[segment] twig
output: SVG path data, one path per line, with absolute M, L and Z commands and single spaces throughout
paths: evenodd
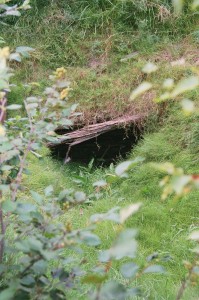
M 3 124 L 5 120 L 6 108 L 7 101 L 6 97 L 2 97 L 4 98 L 0 100 L 0 124 Z
M 1 231 L 1 235 L 3 235 L 3 236 L 0 241 L 0 262 L 2 262 L 4 254 L 4 236 L 6 228 L 5 223 L 4 225 L 3 213 L 1 205 L 0 207 L 0 221 Z M 0 191 L 0 199 L 2 198 L 2 194 Z
M 21 278 L 23 278 L 23 277 L 27 272 L 34 264 L 34 263 L 38 261 L 42 258 L 40 255 L 38 256 L 31 261 L 29 265 L 25 268 L 21 274 Z
M 181 285 L 177 295 L 176 300 L 180 300 L 182 297 L 187 286 L 188 280 L 190 279 L 191 273 L 190 271 L 189 274 L 185 280 L 184 279 Z
M 176 299 L 177 300 L 183 299 L 182 298 L 182 297 L 187 287 L 187 285 L 190 279 L 191 279 L 191 275 L 193 274 L 194 267 L 197 265 L 198 255 L 197 255 L 187 276 L 183 281 L 178 291 L 178 293 Z
M 26 150 L 25 150 L 23 158 L 20 159 L 20 167 L 16 178 L 14 183 L 15 183 L 14 187 L 12 191 L 11 196 L 12 201 L 15 201 L 16 199 L 16 195 L 19 187 L 22 180 L 23 169 L 24 171 L 27 156 L 29 153 L 31 149 L 31 145 L 33 142 L 31 139 L 28 143 Z
M 31 150 L 31 146 L 34 141 L 30 139 L 24 152 L 23 158 L 19 158 L 20 160 L 20 167 L 14 183 L 15 183 L 15 185 L 12 191 L 11 196 L 12 201 L 15 201 L 16 199 L 17 192 L 19 187 L 22 180 L 22 177 L 23 171 L 25 167 L 26 159 L 28 155 Z M 27 106 L 25 100 L 24 102 L 28 117 L 30 126 L 30 135 L 33 134 L 34 130 L 35 130 L 34 128 L 30 114 L 28 112 Z

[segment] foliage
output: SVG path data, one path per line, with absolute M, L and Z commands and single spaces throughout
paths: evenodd
M 164 269 L 161 265 L 152 263 L 158 256 L 155 252 L 147 258 L 147 264 L 140 266 L 134 261 L 137 254 L 136 229 L 123 230 L 118 233 L 111 247 L 107 249 L 100 249 L 96 264 L 86 272 L 83 267 L 87 261 L 77 259 L 79 252 L 90 247 L 99 247 L 101 241 L 95 232 L 100 221 L 112 221 L 122 226 L 124 222 L 140 209 L 141 204 L 137 203 L 121 209 L 117 207 L 107 212 L 91 216 L 89 225 L 85 228 L 73 229 L 70 222 L 63 222 L 61 216 L 63 211 L 67 211 L 71 208 L 84 203 L 87 197 L 84 193 L 76 190 L 63 190 L 56 194 L 52 185 L 46 187 L 42 193 L 31 190 L 28 201 L 22 198 L 23 184 L 23 174 L 28 173 L 27 162 L 28 153 L 32 153 L 37 157 L 42 144 L 54 140 L 56 136 L 53 130 L 61 125 L 66 127 L 71 126 L 75 113 L 76 106 L 69 106 L 67 100 L 71 88 L 66 76 L 65 68 L 59 68 L 50 78 L 52 85 L 47 87 L 41 97 L 28 97 L 24 102 L 25 118 L 15 116 L 4 121 L 6 110 L 18 110 L 21 106 L 14 104 L 6 106 L 6 95 L 5 90 L 11 89 L 10 79 L 12 75 L 8 62 L 12 60 L 20 61 L 22 56 L 27 57 L 33 49 L 26 47 L 18 47 L 14 53 L 10 53 L 9 48 L 5 47 L 0 50 L 1 109 L 0 122 L 0 172 L 1 176 L 0 193 L 1 204 L 0 217 L 1 225 L 0 248 L 0 256 L 1 260 L 0 273 L 4 278 L 1 288 L 0 299 L 7 299 L 64 299 L 68 296 L 69 290 L 74 289 L 80 290 L 82 284 L 89 285 L 89 296 L 93 299 L 124 299 L 141 294 L 136 285 L 136 278 L 149 273 L 164 273 Z M 198 188 L 198 176 L 184 174 L 182 170 L 168 164 L 155 166 L 162 171 L 168 172 L 168 176 L 162 181 L 163 186 L 169 184 L 165 189 L 163 198 L 174 192 L 179 196 L 190 190 L 194 184 Z M 176 98 L 199 86 L 198 71 L 193 69 L 194 74 L 174 85 L 165 84 L 163 90 L 168 90 L 155 100 L 159 102 Z M 139 157 L 122 163 L 108 173 L 106 180 L 95 182 L 94 186 L 99 189 L 123 180 L 128 177 L 128 173 L 143 162 L 143 158 Z M 197 283 L 198 263 L 197 257 L 194 263 L 187 262 L 188 276 L 179 291 L 177 299 L 181 298 L 188 282 Z M 123 260 L 120 269 L 126 284 L 111 280 L 110 272 L 113 261 Z M 145 82 L 132 92 L 131 97 L 135 98 L 142 94 L 153 85 Z M 182 100 L 183 109 L 187 115 L 195 112 L 194 106 L 191 100 Z M 7 237 L 7 231 L 10 227 L 14 227 L 15 236 L 11 244 Z M 155 72 L 157 68 L 150 64 L 142 68 L 145 73 Z M 198 231 L 189 235 L 192 240 L 198 241 Z M 15 251 L 17 258 L 15 262 L 9 261 L 10 255 Z M 5 254 L 9 264 L 4 260 Z M 170 77 L 167 82 L 173 82 Z M 129 260 L 124 263 L 124 258 Z M 198 248 L 195 252 L 198 256 Z
M 62 210 L 67 210 L 71 207 L 82 203 L 86 200 L 86 196 L 83 192 L 67 190 L 61 191 L 57 197 L 54 193 L 53 185 L 46 187 L 43 195 L 31 190 L 31 199 L 27 203 L 18 197 L 19 191 L 23 188 L 22 181 L 23 173 L 27 172 L 27 157 L 30 151 L 36 156 L 42 142 L 48 142 L 54 140 L 54 131 L 59 125 L 70 126 L 72 113 L 74 109 L 68 106 L 66 99 L 70 90 L 69 83 L 65 77 L 67 71 L 63 68 L 58 68 L 51 78 L 52 86 L 45 89 L 42 97 L 28 97 L 23 103 L 28 117 L 22 118 L 16 117 L 9 119 L 3 125 L 5 110 L 20 110 L 20 105 L 13 104 L 7 106 L 2 101 L 0 134 L 1 150 L 0 160 L 1 164 L 1 208 L 0 212 L 1 230 L 0 252 L 1 266 L 1 275 L 5 276 L 2 286 L 0 295 L 1 299 L 25 298 L 61 299 L 67 296 L 67 289 L 77 288 L 82 275 L 81 283 L 92 284 L 97 288 L 91 294 L 93 299 L 116 298 L 120 299 L 140 293 L 138 289 L 130 289 L 116 282 L 102 283 L 108 280 L 108 269 L 107 264 L 111 266 L 112 260 L 120 260 L 126 257 L 133 259 L 136 255 L 137 244 L 135 229 L 129 229 L 120 233 L 111 248 L 100 253 L 98 261 L 101 265 L 100 271 L 92 268 L 87 274 L 78 267 L 79 263 L 74 262 L 70 250 L 74 252 L 80 251 L 80 245 L 84 244 L 91 247 L 97 247 L 101 242 L 98 236 L 92 232 L 95 228 L 94 224 L 100 220 L 111 220 L 121 225 L 140 208 L 140 204 L 134 204 L 120 211 L 116 208 L 103 215 L 92 216 L 89 228 L 73 230 L 70 223 L 65 224 L 59 221 Z M 26 47 L 17 48 L 17 52 L 11 54 L 8 47 L 3 47 L 0 53 L 2 89 L 1 96 L 4 100 L 6 95 L 2 90 L 11 88 L 9 81 L 11 75 L 8 61 L 14 59 L 19 60 L 21 52 L 27 56 L 28 52 L 33 50 Z M 135 271 L 129 275 L 127 271 L 128 265 L 122 265 L 122 272 L 124 277 L 135 277 L 137 273 L 164 272 L 163 268 L 158 267 L 140 269 L 137 265 Z M 128 169 L 143 160 L 138 159 L 134 161 L 123 163 L 115 169 L 116 176 L 123 177 Z M 9 221 L 12 216 L 14 221 L 15 239 L 10 246 L 6 236 Z M 3 264 L 5 252 L 8 256 L 14 251 L 18 255 L 17 262 L 9 265 Z M 14 127 L 15 131 L 10 130 Z
M 1 0 L 0 3 L 0 17 L 13 16 L 19 16 L 21 15 L 20 10 L 26 10 L 31 8 L 29 4 L 30 2 L 30 0 L 26 0 L 18 5 L 19 4 L 11 5 L 7 5 L 6 3 L 11 1 L 3 0 Z

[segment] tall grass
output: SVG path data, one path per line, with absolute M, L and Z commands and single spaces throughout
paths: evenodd
M 194 22 L 194 18 L 190 18 L 189 1 L 186 1 L 185 9 L 186 13 L 180 16 L 176 16 L 173 11 L 171 0 L 95 0 L 62 0 L 54 2 L 48 1 L 33 0 L 33 7 L 39 11 L 46 11 L 46 9 L 50 4 L 55 3 L 53 5 L 65 12 L 70 19 L 71 23 L 74 24 L 83 29 L 89 29 L 97 31 L 102 30 L 107 30 L 107 26 L 110 26 L 117 30 L 122 31 L 140 30 L 162 32 L 168 31 L 172 34 L 174 34 L 178 31 L 182 34 L 186 33 L 190 26 Z
M 18 18 L 14 17 L 9 17 L 4 20 L 9 25 L 4 25 L 0 26 L 0 34 L 10 46 L 27 45 L 31 46 L 37 50 L 34 54 L 35 62 L 43 66 L 43 69 L 53 69 L 60 65 L 75 66 L 82 66 L 88 63 L 88 55 L 92 50 L 96 41 L 104 40 L 110 37 L 121 45 L 117 49 L 118 52 L 125 50 L 123 54 L 128 54 L 129 51 L 148 49 L 154 49 L 154 45 L 162 43 L 165 40 L 177 40 L 190 33 L 196 22 L 197 15 L 190 16 L 192 13 L 187 6 L 186 13 L 179 16 L 174 15 L 171 0 L 65 0 L 31 0 L 32 9 L 23 13 L 22 17 Z M 18 0 L 13 0 L 13 4 L 21 2 Z M 24 73 L 29 73 L 29 69 Z
M 47 0 L 31 0 L 32 9 L 29 13 L 25 12 L 25 18 L 36 16 L 37 20 L 41 20 L 48 15 L 50 10 L 55 18 L 59 16 L 61 20 L 68 23 L 68 25 L 75 25 L 84 30 L 104 31 L 112 29 L 119 31 L 130 31 L 135 30 L 152 31 L 158 33 L 162 33 L 166 32 L 172 35 L 177 33 L 184 34 L 190 30 L 190 26 L 197 20 L 197 15 L 193 14 L 189 7 L 191 3 L 187 0 L 185 7 L 185 13 L 179 16 L 175 15 L 171 0 L 61 0 L 57 1 Z M 20 0 L 16 0 L 12 3 L 20 3 Z M 194 16 L 190 17 L 191 13 Z

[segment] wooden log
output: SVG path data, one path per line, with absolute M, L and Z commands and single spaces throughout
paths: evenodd
M 124 127 L 130 124 L 134 124 L 144 119 L 146 115 L 135 115 L 133 116 L 126 116 L 113 120 L 101 123 L 94 124 L 92 125 L 86 126 L 78 130 L 73 131 L 62 136 L 57 138 L 57 139 L 56 143 L 50 143 L 48 144 L 49 148 L 56 146 L 60 144 L 68 144 L 72 146 L 94 138 L 104 133 L 114 129 L 115 128 Z
M 117 132 L 119 135 L 117 139 L 114 132 L 120 128 L 125 130 L 126 127 L 134 126 L 136 128 L 141 121 L 147 116 L 143 114 L 142 115 L 124 116 L 113 120 L 86 126 L 80 129 L 72 131 L 63 135 L 58 137 L 56 141 L 48 144 L 48 147 L 55 153 L 62 153 L 62 157 L 64 152 L 65 162 L 68 162 L 70 159 L 69 155 L 72 150 L 72 157 L 78 157 L 83 159 L 84 155 L 86 159 L 86 152 L 89 153 L 93 151 L 97 155 L 105 156 L 109 155 L 109 153 L 120 152 L 122 142 L 121 137 L 126 135 L 118 131 Z M 108 146 L 110 150 L 108 154 L 102 154 L 103 149 L 107 149 Z M 82 151 L 80 147 L 76 147 L 82 143 L 83 145 Z M 135 138 L 131 132 L 131 138 L 134 139 Z M 109 135 L 106 137 L 107 133 Z M 105 140 L 108 138 L 110 140 Z

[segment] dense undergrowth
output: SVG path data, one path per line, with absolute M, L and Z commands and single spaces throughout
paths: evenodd
M 151 105 L 149 111 L 154 111 L 145 126 L 143 137 L 129 155 L 130 159 L 140 155 L 145 158 L 144 164 L 136 168 L 129 174 L 129 178 L 100 190 L 101 195 L 98 200 L 95 195 L 96 190 L 93 186 L 94 182 L 106 177 L 110 170 L 100 168 L 81 166 L 75 164 L 65 165 L 52 159 L 45 149 L 41 159 L 29 156 L 31 175 L 24 177 L 26 189 L 41 191 L 53 182 L 57 193 L 62 188 L 74 188 L 85 191 L 90 196 L 87 204 L 64 212 L 62 218 L 77 228 L 87 224 L 90 215 L 97 212 L 102 213 L 114 206 L 122 206 L 134 202 L 141 202 L 145 205 L 137 215 L 128 221 L 125 226 L 139 228 L 139 262 L 144 265 L 146 256 L 156 251 L 165 257 L 170 255 L 173 259 L 163 263 L 168 272 L 163 277 L 152 275 L 135 279 L 145 289 L 146 299 L 174 299 L 180 283 L 186 272 L 182 262 L 193 257 L 189 249 L 193 246 L 186 238 L 191 231 L 198 227 L 198 191 L 194 191 L 175 202 L 173 197 L 161 202 L 161 190 L 159 183 L 163 175 L 155 170 L 151 164 L 153 162 L 170 162 L 184 169 L 187 174 L 198 174 L 199 122 L 198 115 L 184 117 L 179 103 L 169 103 L 162 113 L 161 107 L 152 101 L 160 91 L 159 83 L 171 76 L 177 81 L 191 72 L 189 67 L 198 63 L 197 52 L 197 41 L 191 33 L 195 30 L 195 15 L 190 19 L 190 11 L 183 17 L 174 17 L 169 1 L 136 1 L 133 7 L 131 1 L 69 1 L 55 1 L 49 8 L 46 1 L 35 1 L 33 10 L 19 20 L 8 20 L 14 25 L 8 28 L 5 39 L 13 47 L 24 44 L 35 48 L 32 61 L 24 62 L 14 78 L 15 82 L 24 81 L 40 81 L 41 87 L 35 88 L 36 93 L 40 94 L 40 89 L 47 84 L 48 71 L 61 65 L 68 67 L 68 76 L 72 83 L 73 90 L 70 101 L 80 103 L 80 108 L 83 112 L 82 123 L 91 123 L 99 119 L 113 118 L 129 111 L 135 113 L 144 111 L 150 100 Z M 158 73 L 149 77 L 157 86 L 153 94 L 135 103 L 128 103 L 130 93 L 143 79 L 141 69 L 149 59 L 159 65 Z M 121 231 L 121 226 L 105 222 L 98 227 L 97 231 L 103 242 L 103 248 L 109 247 L 117 232 Z M 29 90 L 17 87 L 9 96 L 9 102 L 20 102 L 24 96 L 29 94 Z M 198 288 L 193 287 L 184 294 L 184 300 L 197 300 Z M 171 62 L 182 57 L 188 61 L 188 68 L 182 65 L 171 70 Z M 85 268 L 96 261 L 96 251 L 88 249 L 85 255 L 91 258 Z M 118 267 L 115 262 L 111 268 L 112 278 L 120 278 Z M 198 91 L 188 94 L 198 107 Z M 121 62 L 121 59 L 133 52 L 138 52 L 133 59 Z M 71 294 L 70 298 L 86 299 L 84 289 L 81 295 Z

